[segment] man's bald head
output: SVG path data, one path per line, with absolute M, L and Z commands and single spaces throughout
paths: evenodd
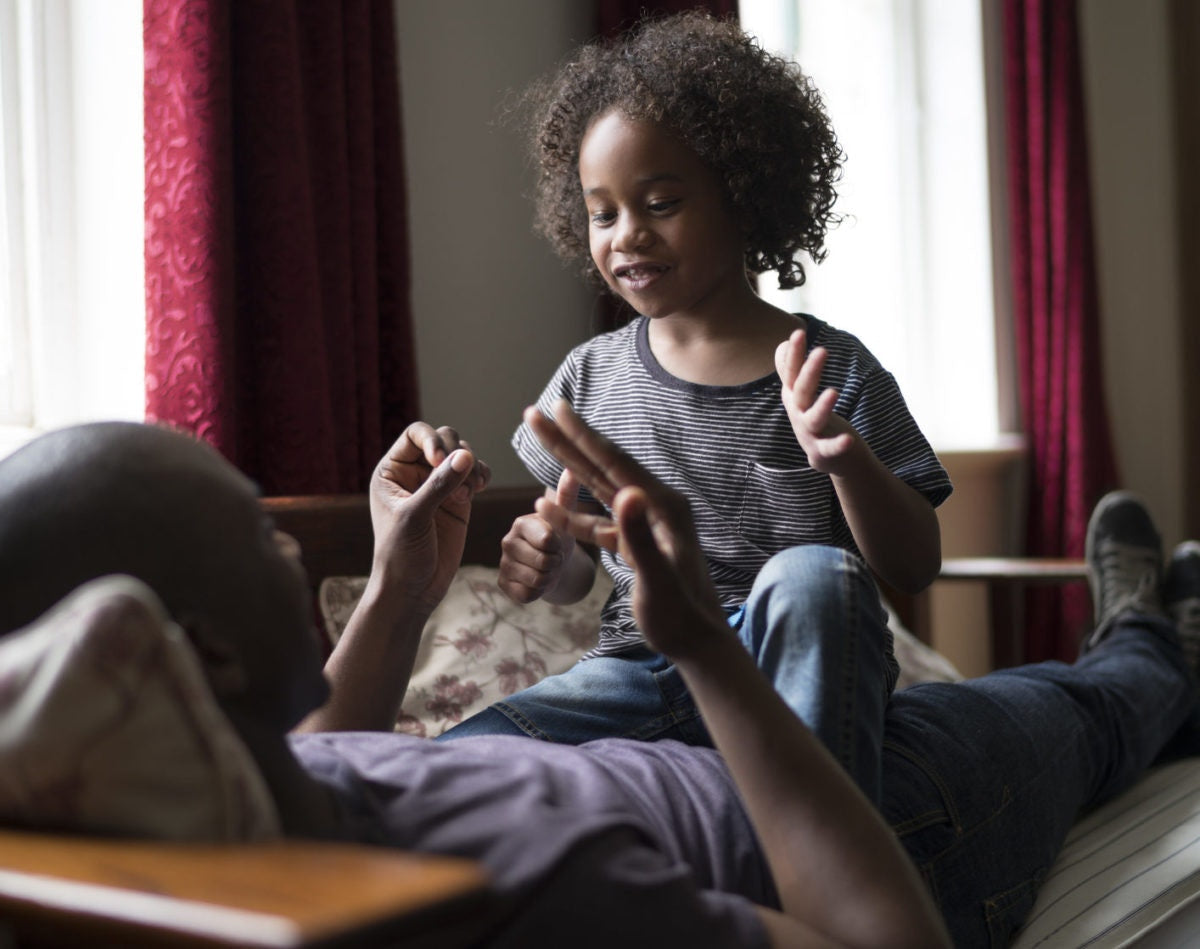
M 26 624 L 86 580 L 112 573 L 127 573 L 144 579 L 174 612 L 188 603 L 188 566 L 212 543 L 211 531 L 204 531 L 204 509 L 211 505 L 226 506 L 239 477 L 208 447 L 183 434 L 153 426 L 119 422 L 104 422 L 62 429 L 40 437 L 0 463 L 0 634 Z
M 29 623 L 87 580 L 111 574 L 128 574 L 143 580 L 158 594 L 171 616 L 185 628 L 206 664 L 219 699 L 237 702 L 251 693 L 278 707 L 269 714 L 290 717 L 308 711 L 318 687 L 319 661 L 311 634 L 311 612 L 297 564 L 282 556 L 258 503 L 254 485 L 209 447 L 188 435 L 157 426 L 126 422 L 103 422 L 65 428 L 42 436 L 0 462 L 0 636 Z M 290 672 L 301 680 L 288 697 Z M 236 677 L 216 670 L 237 669 Z

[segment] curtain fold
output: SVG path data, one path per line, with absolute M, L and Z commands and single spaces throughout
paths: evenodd
M 146 171 L 147 415 L 191 431 L 207 440 L 271 494 L 362 491 L 381 452 L 417 414 L 417 383 L 413 361 L 398 67 L 391 0 L 349 0 L 336 4 L 234 0 L 144 0 Z
M 1118 483 L 1104 390 L 1082 83 L 1075 0 L 1004 0 L 1006 118 L 1013 299 L 1022 423 L 1029 449 L 1025 554 L 1036 557 L 1083 556 L 1087 521 L 1095 501 Z M 1088 591 L 1079 586 L 1055 590 L 1033 590 L 1026 604 L 1025 659 L 1071 659 L 1077 655 L 1079 639 L 1092 620 Z

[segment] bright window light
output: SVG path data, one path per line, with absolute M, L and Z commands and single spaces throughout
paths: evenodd
M 797 290 L 780 291 L 772 273 L 759 278 L 762 296 L 787 309 L 807 311 L 859 336 L 896 377 L 916 419 L 938 450 L 993 447 L 999 436 L 982 33 L 979 4 L 957 0 L 741 0 L 740 22 L 766 49 L 797 61 L 819 88 L 847 158 L 835 209 L 845 220 L 827 236 L 828 258 L 820 265 L 805 264 L 809 282 Z

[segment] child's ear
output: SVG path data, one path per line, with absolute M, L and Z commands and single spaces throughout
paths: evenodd
M 210 620 L 190 614 L 178 616 L 176 621 L 184 631 L 196 652 L 214 695 L 218 699 L 244 694 L 248 686 L 247 674 L 239 652 L 227 638 L 214 628 Z

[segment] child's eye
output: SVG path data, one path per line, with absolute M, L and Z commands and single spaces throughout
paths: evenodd
M 590 213 L 590 218 L 593 225 L 600 226 L 605 226 L 612 223 L 616 215 L 608 211 L 595 211 Z
M 648 206 L 651 213 L 666 213 L 674 210 L 679 203 L 679 199 L 664 199 L 650 202 Z

